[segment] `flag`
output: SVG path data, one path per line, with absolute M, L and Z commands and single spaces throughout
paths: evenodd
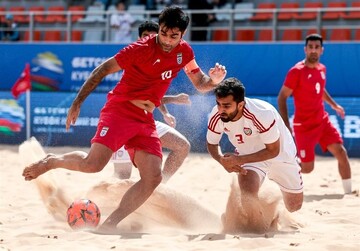
M 30 71 L 30 67 L 29 63 L 27 63 L 24 70 L 23 71 L 18 79 L 14 85 L 11 89 L 11 91 L 14 97 L 17 99 L 20 94 L 27 91 L 31 89 Z

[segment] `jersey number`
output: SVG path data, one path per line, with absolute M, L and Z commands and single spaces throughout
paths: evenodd
M 239 144 L 243 144 L 244 143 L 242 134 L 239 134 L 235 135 L 235 136 L 237 140 L 238 145 Z
M 161 74 L 162 80 L 169 79 L 172 77 L 172 70 L 168 71 L 166 71 Z

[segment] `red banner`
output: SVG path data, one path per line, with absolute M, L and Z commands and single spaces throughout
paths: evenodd
M 21 75 L 14 85 L 11 89 L 11 91 L 14 97 L 17 99 L 20 94 L 27 91 L 31 89 L 30 72 L 30 66 L 28 62 L 25 67 L 25 68 L 21 74 Z

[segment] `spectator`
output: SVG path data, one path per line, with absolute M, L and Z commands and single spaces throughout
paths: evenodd
M 200 27 L 205 29 L 195 30 L 191 30 L 191 40 L 194 41 L 206 41 L 207 39 L 207 28 L 211 22 L 215 21 L 216 19 L 215 15 L 213 13 L 209 14 L 205 13 L 201 13 L 195 14 L 195 13 L 191 15 L 192 25 L 194 28 Z M 195 1 L 189 1 L 188 4 L 188 9 L 196 11 L 197 10 L 208 10 L 213 9 L 214 5 L 218 4 L 218 0 L 197 0 Z
M 131 26 L 134 22 L 134 18 L 128 13 L 126 11 L 125 1 L 121 0 L 117 2 L 116 7 L 118 13 L 114 14 L 111 15 L 110 24 L 111 26 L 114 30 L 113 42 L 128 44 L 128 43 L 132 42 L 131 30 Z
M 1 29 L 1 33 L 0 37 L 2 41 L 18 41 L 19 39 L 19 32 L 17 28 L 17 24 L 14 21 L 14 19 L 12 14 L 7 14 L 5 18 L 5 22 L 2 25 Z

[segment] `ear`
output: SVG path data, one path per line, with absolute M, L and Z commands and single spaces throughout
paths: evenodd
M 245 104 L 245 101 L 242 101 L 238 103 L 237 106 L 239 110 L 242 110 Z
M 183 38 L 187 32 L 187 28 L 182 34 L 182 37 L 180 38 Z

